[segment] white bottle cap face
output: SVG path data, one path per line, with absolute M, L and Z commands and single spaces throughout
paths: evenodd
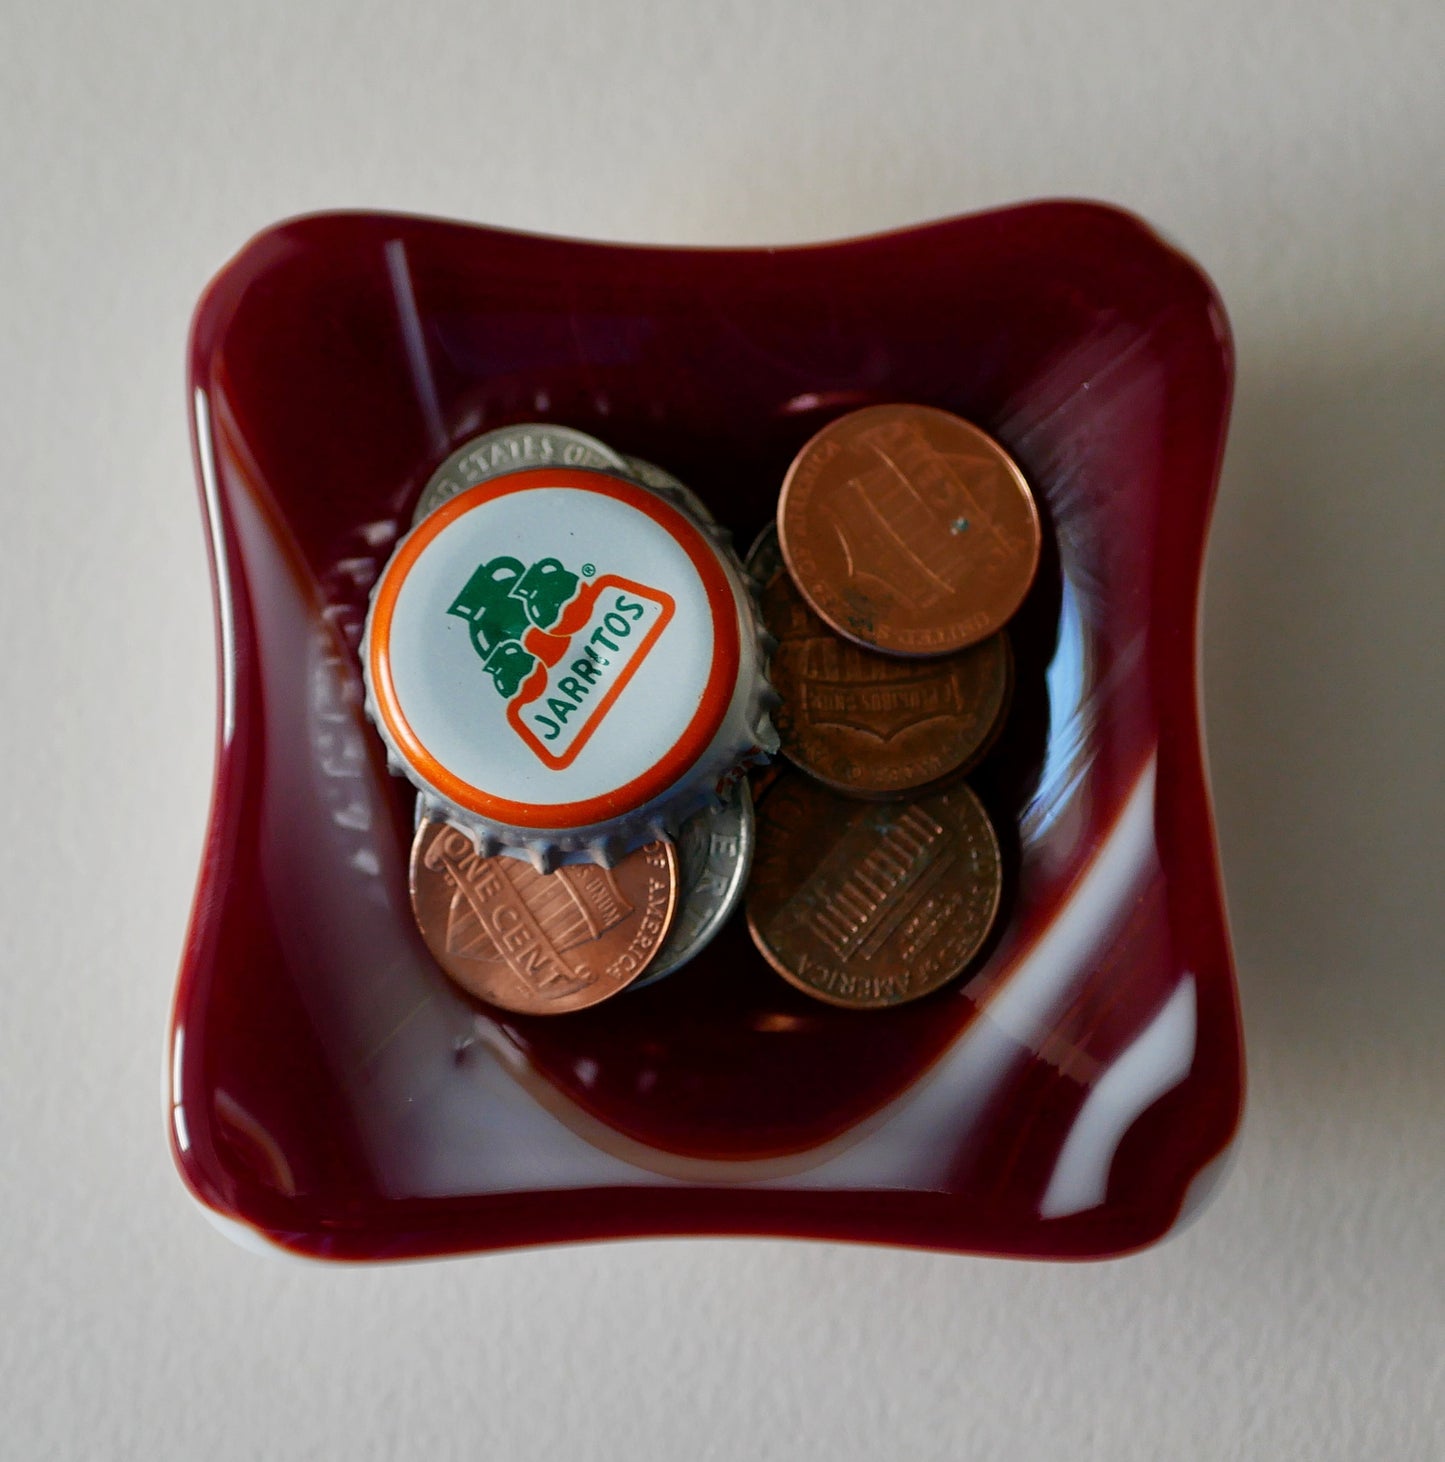
M 398 549 L 375 588 L 368 631 L 367 667 L 375 709 L 393 748 L 420 782 L 480 818 L 524 828 L 575 828 L 605 822 L 640 807 L 678 783 L 707 749 L 728 711 L 740 666 L 738 610 L 729 578 L 705 536 L 670 504 L 628 481 L 598 472 L 543 467 L 496 478 L 463 492 L 423 520 Z

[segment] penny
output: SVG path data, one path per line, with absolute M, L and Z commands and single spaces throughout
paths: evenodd
M 411 853 L 410 886 L 413 910 L 425 942 L 445 973 L 476 998 L 520 1014 L 560 1014 L 592 1006 L 627 988 L 649 967 L 668 935 L 677 899 L 679 860 L 671 843 L 659 840 L 635 851 L 607 870 L 595 864 L 566 865 L 544 875 L 520 858 L 478 855 L 467 835 L 445 823 L 427 818 L 418 825 Z
M 784 754 L 803 771 L 841 792 L 864 796 L 896 796 L 962 773 L 983 756 L 1005 715 L 1012 688 L 1012 655 L 1006 632 L 998 632 L 968 649 L 937 659 L 907 660 L 866 650 L 837 636 L 807 607 L 785 570 L 778 572 L 761 593 L 763 620 L 778 642 L 770 663 L 770 680 L 782 700 L 773 717 Z
M 740 780 L 721 809 L 705 809 L 684 823 L 676 842 L 680 870 L 678 908 L 666 940 L 643 977 L 630 988 L 639 989 L 655 983 L 693 959 L 711 940 L 735 910 L 742 897 L 751 862 L 754 839 L 754 815 L 751 795 L 745 780 Z
M 865 646 L 892 654 L 923 657 L 951 653 L 988 638 L 1007 622 L 1028 592 L 1040 559 L 1041 531 L 1037 508 L 1022 473 L 1001 446 L 976 427 L 944 411 L 924 406 L 893 405 L 864 408 L 823 427 L 798 453 L 786 475 L 777 513 L 782 556 L 808 605 L 835 631 Z
M 540 423 L 522 423 L 490 431 L 463 444 L 435 470 L 421 494 L 412 517 L 412 527 L 463 490 L 506 473 L 533 467 L 556 466 L 628 473 L 628 461 L 603 443 L 579 431 L 566 427 Z
M 954 979 L 979 951 L 996 916 L 1001 896 L 1001 858 L 995 833 L 977 797 L 963 784 L 905 803 L 868 803 L 844 798 L 795 775 L 777 783 L 758 812 L 758 845 L 747 900 L 748 927 L 761 953 L 782 976 L 799 989 L 827 1003 L 849 1008 L 880 1008 L 919 999 Z

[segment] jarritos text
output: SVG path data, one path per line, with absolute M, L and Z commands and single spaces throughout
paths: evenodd
M 591 563 L 572 573 L 557 558 L 540 558 L 528 566 L 513 556 L 499 555 L 478 566 L 447 611 L 468 621 L 472 644 L 507 707 L 507 722 L 546 766 L 560 771 L 574 761 L 659 639 L 674 613 L 674 600 L 665 592 L 609 573 L 595 578 Z

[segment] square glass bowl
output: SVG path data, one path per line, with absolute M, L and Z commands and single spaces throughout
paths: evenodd
M 326 215 L 283 224 L 253 239 L 207 288 L 195 315 L 189 365 L 196 462 L 211 537 L 221 669 L 216 787 L 171 1031 L 173 1153 L 192 1194 L 234 1232 L 317 1258 L 385 1259 L 627 1235 L 758 1234 L 847 1239 L 1016 1256 L 1091 1257 L 1127 1252 L 1164 1236 L 1207 1195 L 1240 1122 L 1243 1056 L 1198 719 L 1198 600 L 1206 528 L 1221 458 L 1233 373 L 1228 328 L 1216 294 L 1197 267 L 1135 218 L 1093 203 L 1040 203 L 839 244 L 775 250 L 687 250 L 596 245 L 393 215 Z M 861 405 L 888 401 L 936 404 L 979 424 L 1008 447 L 1034 486 L 1046 528 L 1041 574 L 1013 627 L 1018 689 L 1004 736 L 972 781 L 999 828 L 1009 870 L 999 929 L 970 977 L 910 1006 L 856 1013 L 812 1002 L 776 976 L 754 950 L 739 914 L 696 962 L 655 986 L 563 1018 L 514 1018 L 471 1002 L 439 972 L 414 928 L 406 891 L 413 802 L 364 718 L 357 648 L 369 592 L 433 467 L 464 439 L 516 420 L 564 422 L 673 471 L 746 543 L 771 516 L 790 457 L 824 421 Z

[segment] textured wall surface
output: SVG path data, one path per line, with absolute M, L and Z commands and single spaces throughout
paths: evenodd
M 889 5 L 428 3 L 6 5 L 0 25 L 0 617 L 4 630 L 3 931 L 0 1455 L 18 1458 L 834 1458 L 1437 1458 L 1445 1454 L 1445 1000 L 1441 839 L 1445 522 L 1444 7 L 1340 0 Z M 1160 1250 L 1109 1265 L 1064 1269 L 798 1243 L 642 1242 L 384 1270 L 329 1270 L 261 1260 L 225 1242 L 192 1209 L 169 1165 L 158 1090 L 163 1032 L 206 811 L 213 738 L 211 605 L 184 422 L 183 334 L 198 289 L 250 232 L 286 214 L 340 205 L 405 209 L 569 234 L 670 242 L 781 242 L 857 233 L 1051 193 L 1111 198 L 1157 222 L 1212 271 L 1232 312 L 1241 354 L 1235 425 L 1210 552 L 1204 666 L 1212 765 L 1249 1038 L 1251 1104 L 1232 1177 L 1198 1224 Z

